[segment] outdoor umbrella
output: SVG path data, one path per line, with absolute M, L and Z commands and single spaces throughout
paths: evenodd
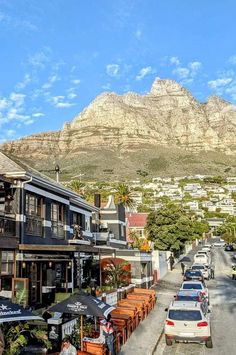
M 49 311 L 54 312 L 67 313 L 75 315 L 81 315 L 81 350 L 83 350 L 83 315 L 88 315 L 100 317 L 106 317 L 111 311 L 115 309 L 115 308 L 97 298 L 85 293 L 77 293 L 65 300 L 49 308 Z
M 39 320 L 43 320 L 43 318 L 36 316 L 30 311 L 25 309 L 21 306 L 17 304 L 12 303 L 9 299 L 5 298 L 0 298 L 0 323 L 15 321 Z

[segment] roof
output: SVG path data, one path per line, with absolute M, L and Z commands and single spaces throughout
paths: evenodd
M 81 196 L 75 192 L 64 186 L 52 179 L 39 172 L 27 164 L 16 158 L 6 154 L 0 151 L 0 172 L 3 177 L 9 177 L 23 180 L 27 180 L 30 178 L 38 185 L 48 188 L 57 192 L 72 199 L 71 203 L 78 204 L 84 208 L 90 210 L 96 211 L 100 210 L 97 207 L 90 205 L 87 201 L 83 200 Z
M 186 301 L 188 302 L 182 301 L 172 301 L 171 305 L 170 303 L 170 308 L 176 308 L 174 309 L 178 308 L 181 309 L 183 308 L 184 310 L 188 309 L 192 309 L 201 308 L 201 304 L 199 302 L 193 301 Z
M 201 291 L 199 290 L 179 290 L 178 292 L 177 290 L 177 295 L 182 296 L 187 296 L 185 295 L 192 297 L 190 296 L 195 296 L 201 294 Z
M 126 218 L 128 222 L 128 226 L 131 228 L 133 227 L 137 227 L 144 228 L 146 225 L 148 213 L 134 213 L 128 212 L 130 213 L 126 213 Z

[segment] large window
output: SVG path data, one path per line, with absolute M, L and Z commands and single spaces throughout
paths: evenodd
M 26 233 L 30 235 L 38 236 L 42 236 L 43 230 L 42 225 L 43 227 L 43 198 L 34 194 L 26 193 L 26 208 L 25 206 L 26 212 Z
M 13 274 L 13 252 L 11 251 L 2 251 L 2 257 L 1 270 L 1 274 L 4 275 L 9 275 Z
M 51 221 L 52 235 L 54 238 L 58 238 L 63 239 L 65 236 L 64 226 L 65 218 L 65 210 L 63 205 L 59 203 L 52 203 L 51 206 Z

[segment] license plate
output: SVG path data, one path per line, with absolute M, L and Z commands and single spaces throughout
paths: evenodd
M 180 333 L 180 337 L 181 336 L 191 337 L 194 336 L 194 333 Z

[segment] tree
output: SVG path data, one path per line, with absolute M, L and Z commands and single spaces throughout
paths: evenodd
M 205 223 L 201 224 L 200 222 L 195 221 L 191 215 L 186 212 L 182 206 L 170 203 L 157 210 L 150 213 L 147 219 L 146 231 L 148 236 L 149 240 L 153 241 L 155 249 L 163 250 L 178 251 L 182 249 L 187 241 L 190 241 L 200 235 L 202 236 L 202 231 L 209 230 L 209 229 Z
M 79 194 L 82 195 L 84 194 L 84 190 L 85 184 L 81 182 L 78 180 L 74 180 L 70 182 L 69 187 L 70 189 Z
M 134 201 L 131 195 L 131 192 L 129 186 L 123 183 L 119 183 L 116 188 L 116 192 L 115 196 L 119 203 L 121 203 L 126 207 L 132 207 L 134 203 Z
M 131 274 L 130 270 L 127 268 L 129 265 L 126 261 L 120 262 L 116 262 L 111 259 L 110 259 L 108 264 L 104 267 L 105 277 L 105 283 L 108 285 L 112 286 L 117 289 L 119 287 L 127 285 L 129 282 Z

